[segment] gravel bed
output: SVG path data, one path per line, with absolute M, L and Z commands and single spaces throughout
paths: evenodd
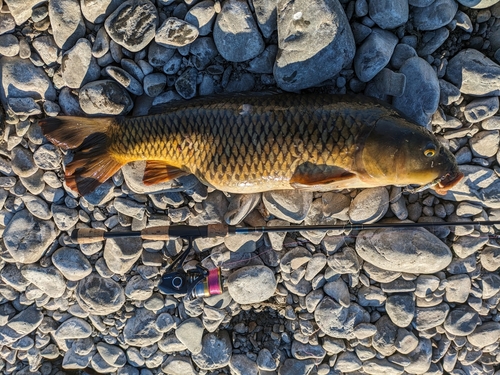
M 1 374 L 91 374 L 148 375 L 233 374 L 237 375 L 432 374 L 475 375 L 500 373 L 500 246 L 497 228 L 480 225 L 481 221 L 500 218 L 500 110 L 500 0 L 183 0 L 0 0 L 0 98 L 4 111 L 0 150 L 0 368 Z M 365 94 L 385 100 L 421 125 L 433 130 L 455 155 L 465 178 L 443 197 L 429 190 L 412 195 L 396 187 L 321 193 L 285 191 L 233 196 L 207 188 L 191 175 L 150 187 L 141 184 L 144 163 L 131 163 L 93 193 L 79 198 L 64 185 L 63 166 L 70 157 L 44 139 L 36 120 L 43 116 L 143 115 L 153 105 L 219 93 L 278 90 Z M 472 222 L 467 226 L 428 228 L 259 234 L 197 239 L 186 266 L 221 267 L 226 289 L 222 295 L 193 299 L 161 294 L 157 286 L 169 258 L 181 251 L 182 240 L 148 241 L 137 239 L 110 239 L 103 243 L 75 246 L 68 237 L 73 229 L 88 227 L 116 231 L 179 223 L 266 226 L 297 224 L 369 223 L 377 221 Z

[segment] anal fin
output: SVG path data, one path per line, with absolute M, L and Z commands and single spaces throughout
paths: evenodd
M 181 177 L 187 175 L 189 173 L 176 167 L 171 166 L 164 162 L 165 161 L 148 160 L 145 169 L 143 179 L 143 183 L 146 185 L 152 185 L 167 181 Z

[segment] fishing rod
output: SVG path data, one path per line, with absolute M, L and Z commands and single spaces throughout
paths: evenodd
M 72 232 L 71 237 L 72 241 L 77 244 L 86 244 L 100 242 L 107 239 L 120 238 L 141 238 L 144 240 L 167 240 L 177 238 L 189 238 L 191 239 L 203 237 L 224 237 L 234 234 L 267 233 L 309 231 L 352 230 L 379 229 L 390 228 L 418 228 L 422 227 L 461 226 L 482 225 L 487 226 L 496 225 L 500 225 L 500 220 L 495 221 L 457 222 L 402 223 L 385 223 L 363 224 L 348 223 L 339 225 L 315 225 L 252 227 L 242 227 L 230 226 L 223 224 L 212 224 L 201 226 L 178 225 L 168 226 L 160 226 L 147 228 L 140 231 L 116 232 L 108 232 L 102 229 L 88 228 L 82 228 L 76 229 Z
M 194 299 L 198 297 L 209 297 L 223 293 L 221 271 L 219 267 L 209 270 L 197 263 L 194 268 L 184 270 L 183 265 L 193 247 L 194 238 L 207 237 L 223 237 L 234 234 L 265 233 L 309 231 L 348 230 L 380 229 L 387 228 L 404 228 L 427 227 L 485 225 L 500 225 L 500 221 L 481 221 L 479 222 L 444 222 L 422 223 L 391 223 L 357 224 L 348 223 L 340 225 L 312 225 L 257 227 L 239 227 L 222 224 L 212 224 L 201 226 L 175 225 L 171 226 L 160 226 L 147 228 L 140 231 L 116 232 L 108 232 L 102 229 L 88 228 L 75 229 L 71 235 L 72 241 L 77 244 L 90 244 L 110 239 L 135 237 L 145 240 L 167 240 L 177 238 L 187 239 L 187 245 L 173 260 L 167 267 L 159 282 L 158 287 L 160 291 L 167 295 L 175 295 L 184 296 L 188 299 Z

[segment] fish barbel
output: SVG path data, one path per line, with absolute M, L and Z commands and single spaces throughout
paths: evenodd
M 372 98 L 360 96 L 313 94 L 289 94 L 261 95 L 253 94 L 228 97 L 197 99 L 156 108 L 148 116 L 99 118 L 63 117 L 45 118 L 39 122 L 45 136 L 54 144 L 64 149 L 75 149 L 74 158 L 66 167 L 65 175 L 67 186 L 83 195 L 91 192 L 129 162 L 147 160 L 143 180 L 144 184 L 154 184 L 192 173 L 202 182 L 219 190 L 235 193 L 249 193 L 296 188 L 322 191 L 349 188 L 362 188 L 391 185 L 433 185 L 437 193 L 444 193 L 462 178 L 453 155 L 426 129 L 413 123 L 387 104 Z

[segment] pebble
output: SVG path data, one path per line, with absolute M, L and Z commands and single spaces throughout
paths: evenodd
M 89 82 L 99 79 L 100 75 L 100 69 L 91 53 L 92 47 L 91 43 L 86 38 L 80 38 L 72 48 L 63 55 L 61 67 L 63 79 L 68 87 L 77 89 Z
M 446 71 L 446 77 L 449 81 L 457 86 L 463 94 L 468 94 L 478 96 L 496 96 L 500 95 L 500 66 L 485 56 L 480 52 L 474 49 L 464 49 L 450 59 Z
M 39 197 L 31 194 L 24 194 L 21 198 L 25 206 L 32 215 L 37 218 L 43 220 L 48 220 L 52 216 L 47 203 Z
M 129 112 L 133 106 L 132 100 L 125 89 L 114 81 L 112 80 L 100 80 L 88 83 L 81 88 L 79 95 L 79 105 L 84 112 L 89 115 L 123 115 Z
M 265 206 L 269 213 L 283 220 L 298 224 L 304 220 L 308 213 L 312 203 L 312 193 L 298 190 L 284 190 L 280 191 L 276 191 L 266 192 L 262 194 L 262 199 Z
M 89 275 L 92 271 L 92 267 L 90 263 L 87 259 L 78 249 L 66 247 L 62 247 L 53 253 L 51 258 L 53 263 L 66 279 L 72 281 L 78 281 Z
M 460 336 L 466 336 L 472 333 L 476 327 L 480 323 L 480 319 L 478 313 L 468 306 L 459 306 L 451 310 L 446 319 L 443 325 L 444 329 L 449 333 L 453 335 Z
M 116 238 L 107 240 L 105 244 L 103 256 L 106 262 L 107 267 L 114 273 L 119 274 L 124 274 L 129 271 L 141 255 L 142 243 L 141 239 L 137 238 Z M 118 228 L 116 230 L 124 230 Z
M 426 338 L 420 338 L 418 345 L 413 351 L 407 354 L 407 356 L 410 362 L 406 367 L 405 365 L 405 371 L 411 374 L 422 374 L 427 372 L 431 366 L 431 362 L 433 349 L 431 340 Z
M 390 60 L 393 52 L 398 42 L 398 40 L 396 36 L 390 32 L 382 29 L 374 28 L 371 33 L 363 42 L 356 52 L 354 59 L 354 69 L 359 80 L 363 82 L 368 82 L 378 74 L 387 64 Z
M 499 107 L 499 101 L 498 97 L 489 97 L 485 98 L 475 99 L 468 103 L 465 107 L 464 114 L 467 121 L 471 123 L 475 123 L 483 121 L 491 117 L 498 111 Z
M 437 272 L 445 268 L 450 264 L 452 257 L 451 250 L 436 237 L 423 228 L 405 230 L 397 229 L 365 230 L 360 232 L 356 242 L 356 252 L 362 259 L 384 270 L 402 272 L 427 274 Z
M 340 72 L 343 67 L 349 65 L 354 56 L 355 48 L 354 38 L 345 13 L 339 2 L 328 1 L 324 0 L 312 3 L 306 0 L 286 1 L 279 5 L 277 28 L 278 32 L 278 43 L 280 52 L 277 56 L 274 68 L 274 77 L 278 86 L 282 89 L 288 91 L 295 91 L 317 85 L 324 81 L 333 77 Z
M 372 1 L 369 2 L 369 14 L 371 19 L 382 29 L 393 29 L 402 25 L 408 21 L 409 13 L 408 1 L 379 0 Z
M 16 335 L 16 340 L 32 332 L 39 327 L 43 319 L 43 315 L 42 311 L 38 310 L 35 305 L 31 305 L 9 319 L 5 326 L 15 331 Z M 12 344 L 4 341 L 8 337 L 4 337 L 3 343 Z
M 99 24 L 103 22 L 118 6 L 122 2 L 119 0 L 104 0 L 97 2 L 81 2 L 81 10 L 84 17 L 91 23 L 95 24 Z
M 362 362 L 355 353 L 351 352 L 344 352 L 339 355 L 335 363 L 334 370 L 345 373 L 346 372 L 352 372 L 358 370 L 362 367 L 363 363 Z
M 53 334 L 56 340 L 80 339 L 89 337 L 92 333 L 92 328 L 90 324 L 86 321 L 80 318 L 72 317 L 61 324 Z
M 432 67 L 424 60 L 418 57 L 414 57 L 407 60 L 400 69 L 400 73 L 405 74 L 407 83 L 402 95 L 394 98 L 393 103 L 394 107 L 401 111 L 420 125 L 425 126 L 429 123 L 439 104 L 440 94 L 439 81 Z M 426 92 L 425 96 L 419 95 L 418 92 Z
M 154 98 L 158 96 L 162 92 L 166 85 L 167 81 L 167 77 L 162 73 L 151 73 L 153 74 L 146 75 L 143 82 L 144 92 L 149 96 Z
M 123 367 L 126 363 L 126 356 L 122 349 L 117 346 L 108 344 L 103 342 L 99 342 L 96 346 L 98 352 L 106 363 L 116 368 Z
M 387 313 L 393 323 L 399 327 L 405 327 L 409 326 L 413 319 L 415 311 L 415 303 L 414 296 L 409 293 L 397 293 L 388 297 L 385 305 Z
M 190 53 L 192 56 L 192 60 L 195 67 L 200 70 L 206 69 L 218 54 L 217 49 L 212 38 L 208 37 L 202 37 L 197 39 L 191 44 Z
M 373 223 L 379 220 L 386 214 L 389 206 L 389 193 L 385 187 L 379 187 L 377 188 L 365 189 L 358 194 L 350 204 L 349 215 L 351 222 L 356 223 Z
M 227 285 L 229 293 L 235 302 L 243 304 L 251 304 L 265 301 L 266 300 L 273 296 L 277 285 L 276 279 L 272 270 L 265 266 L 247 266 L 239 269 L 233 272 L 227 280 Z
M 82 280 L 79 281 L 76 291 L 76 298 L 80 306 L 83 310 L 95 315 L 108 315 L 120 310 L 125 301 L 124 291 L 120 285 L 111 279 L 102 277 L 95 273 L 92 273 Z
M 16 146 L 11 152 L 12 157 L 11 162 L 12 172 L 20 177 L 28 177 L 32 175 L 37 172 L 38 168 L 35 162 L 32 154 L 26 149 L 20 146 Z
M 46 65 L 50 65 L 57 62 L 58 55 L 60 51 L 54 39 L 54 37 L 46 35 L 43 35 L 38 37 L 33 40 L 32 45 L 35 50 L 39 54 L 43 61 Z
M 447 278 L 445 298 L 447 302 L 464 303 L 466 302 L 468 297 L 471 290 L 471 281 L 468 275 L 460 274 L 462 275 L 454 275 Z
M 486 247 L 481 250 L 479 257 L 480 257 L 481 266 L 486 270 L 492 272 L 496 271 L 500 266 L 500 249 L 493 247 Z
M 62 296 L 66 289 L 65 281 L 62 274 L 54 266 L 45 267 L 35 264 L 25 264 L 21 269 L 22 276 L 36 286 L 51 298 L 58 298 Z
M 175 87 L 178 93 L 181 97 L 185 99 L 189 99 L 193 98 L 196 94 L 197 88 L 197 81 L 198 73 L 195 68 L 190 68 L 183 73 L 176 79 L 175 83 Z
M 188 357 L 178 356 L 169 356 L 166 361 L 162 365 L 162 369 L 164 373 L 175 375 L 197 375 L 190 360 Z
M 446 303 L 441 303 L 436 306 L 430 307 L 417 307 L 416 310 L 414 325 L 418 331 L 423 331 L 439 326 L 443 324 L 449 312 L 450 308 Z
M 500 137 L 498 130 L 489 130 L 487 131 L 482 131 L 475 134 L 469 141 L 470 147 L 472 154 L 476 157 L 481 157 L 486 158 L 494 156 L 498 153 Z
M 11 34 L 7 34 L 3 35 L 0 35 L 0 53 L 5 56 L 16 56 L 19 52 L 20 47 L 19 46 L 19 42 L 17 38 L 13 35 Z
M 342 306 L 329 297 L 324 297 L 314 311 L 314 318 L 320 329 L 322 329 L 324 333 L 333 338 L 354 338 L 354 327 L 361 323 L 365 323 L 369 321 L 368 313 L 365 310 L 355 303 L 351 303 L 349 307 L 346 308 Z
M 159 44 L 168 47 L 182 47 L 190 44 L 198 37 L 199 33 L 198 28 L 186 21 L 173 17 L 168 17 L 156 32 L 155 41 Z
M 107 66 L 104 70 L 107 75 L 108 75 L 121 85 L 131 93 L 138 96 L 142 95 L 144 91 L 141 83 L 128 72 L 121 68 L 113 66 Z
M 449 24 L 455 16 L 458 9 L 458 4 L 452 0 L 437 0 L 424 7 L 417 7 L 413 9 L 413 22 L 416 28 L 424 31 L 431 30 L 436 30 Z
M 282 365 L 278 370 L 280 375 L 306 375 L 311 372 L 315 365 L 314 361 L 311 359 L 301 361 L 294 359 L 286 359 Z
M 198 3 L 191 8 L 187 13 L 185 17 L 185 21 L 197 28 L 200 36 L 205 36 L 211 33 L 212 31 L 216 15 L 214 1 L 210 0 L 205 0 Z
M 232 353 L 232 347 L 231 340 L 226 330 L 221 330 L 216 333 L 208 333 L 203 336 L 202 343 L 202 349 L 199 353 L 192 355 L 192 360 L 200 369 L 212 371 L 227 366 L 230 361 Z
M 20 262 L 24 264 L 37 262 L 48 247 L 57 236 L 57 231 L 53 222 L 39 219 L 34 216 L 27 210 L 21 210 L 14 215 L 6 227 L 3 233 L 3 242 L 8 252 L 16 262 Z
M 112 13 L 107 18 L 104 24 L 106 31 L 112 40 L 121 46 L 132 52 L 139 52 L 149 44 L 155 36 L 156 29 L 158 26 L 158 15 L 157 10 L 153 3 L 148 0 L 129 0 L 124 2 Z
M 491 321 L 490 322 L 486 322 L 476 327 L 474 331 L 470 334 L 467 337 L 468 342 L 472 345 L 478 348 L 483 348 L 496 342 L 497 342 L 500 337 L 500 323 Z
M 232 62 L 241 62 L 249 60 L 259 55 L 264 49 L 264 42 L 246 2 L 241 0 L 228 0 L 223 3 L 221 11 L 217 15 L 213 31 L 213 38 L 218 51 L 225 60 Z
M 85 26 L 80 9 L 80 3 L 76 0 L 58 0 L 49 2 L 48 11 L 53 33 L 54 39 L 58 47 L 64 50 L 71 48 L 77 41 L 79 39 L 85 36 Z
M 139 275 L 135 275 L 130 278 L 125 287 L 125 294 L 128 298 L 139 301 L 143 301 L 148 299 L 152 296 L 153 292 L 154 284 L 151 280 L 146 280 Z
M 36 100 L 42 99 L 46 99 L 54 101 L 56 98 L 56 93 L 52 83 L 45 72 L 40 68 L 36 67 L 28 60 L 24 60 L 18 57 L 9 57 L 5 56 L 0 58 L 1 75 L 2 89 L 0 94 L 3 103 L 6 105 L 6 97 L 30 97 Z
M 389 317 L 384 315 L 374 324 L 377 328 L 377 333 L 373 336 L 372 341 L 372 345 L 375 350 L 384 356 L 390 356 L 396 351 L 395 342 L 398 330 L 397 326 L 393 324 Z

